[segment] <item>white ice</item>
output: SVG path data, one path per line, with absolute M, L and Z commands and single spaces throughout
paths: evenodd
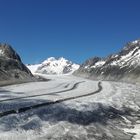
M 55 105 L 45 106 L 40 108 L 27 111 L 23 113 L 7 115 L 7 116 L 0 117 L 0 140 L 17 140 L 22 139 L 24 140 L 47 139 L 70 138 L 71 136 L 76 139 L 89 139 L 93 140 L 97 137 L 104 137 L 103 134 L 105 133 L 107 137 L 113 138 L 116 135 L 122 136 L 122 134 L 129 134 L 127 129 L 135 133 L 134 140 L 139 137 L 138 116 L 132 117 L 123 113 L 125 108 L 131 109 L 135 112 L 139 111 L 140 107 L 140 90 L 139 85 L 134 85 L 132 84 L 102 81 L 102 91 L 98 93 L 88 96 L 66 101 Z M 59 100 L 95 92 L 98 88 L 98 81 L 93 81 L 86 79 L 76 77 L 71 75 L 53 76 L 47 76 L 41 75 L 52 80 L 45 82 L 35 82 L 23 84 L 7 86 L 0 88 L 0 113 L 1 112 L 13 109 L 17 110 L 18 108 L 25 107 L 42 103 L 47 102 Z M 36 97 L 31 97 L 23 99 L 5 101 L 1 102 L 3 100 L 20 97 L 34 96 L 32 95 L 41 95 Z M 112 109 L 116 111 L 120 111 L 120 114 L 111 114 L 110 109 Z M 72 87 L 77 83 L 79 83 L 73 90 Z M 99 121 L 104 121 L 105 120 L 106 126 Z M 133 119 L 137 119 L 135 122 L 131 123 Z M 110 115 L 112 115 L 116 118 L 112 118 Z M 106 112 L 109 116 L 107 118 Z M 131 126 L 131 129 L 127 128 Z

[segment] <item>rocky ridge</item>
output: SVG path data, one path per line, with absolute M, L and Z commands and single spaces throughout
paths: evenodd
M 91 58 L 87 60 L 82 64 L 78 70 L 74 72 L 74 75 L 80 76 L 96 80 L 108 80 L 117 81 L 136 82 L 140 82 L 140 40 L 135 40 L 135 41 L 127 43 L 125 46 L 119 53 L 110 55 L 108 57 L 104 58 L 97 57 Z
M 6 44 L 0 44 L 0 81 L 6 81 L 10 80 L 11 81 L 20 80 L 18 81 L 23 80 L 29 80 L 33 79 L 33 76 L 29 69 L 23 64 L 20 57 L 16 52 L 10 45 Z

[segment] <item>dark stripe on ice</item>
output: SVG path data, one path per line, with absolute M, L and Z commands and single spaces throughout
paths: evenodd
M 11 101 L 12 100 L 16 100 L 23 99 L 36 97 L 41 96 L 49 95 L 54 94 L 61 93 L 69 91 L 76 89 L 79 84 L 84 82 L 86 81 L 80 81 L 82 82 L 78 82 L 74 84 L 72 88 L 60 91 L 59 91 L 48 93 L 36 95 L 27 96 L 23 97 L 12 98 L 3 100 L 0 100 L 0 102 Z M 68 87 L 63 87 L 66 88 Z M 66 86 L 68 86 L 67 84 Z
M 51 105 L 59 103 L 66 101 L 72 100 L 84 97 L 90 96 L 100 92 L 102 89 L 101 82 L 98 82 L 98 89 L 94 92 L 88 94 L 76 96 L 75 97 L 71 97 L 63 99 L 62 99 L 55 101 L 43 103 L 35 105 L 31 105 L 33 106 L 19 108 L 18 110 L 11 110 L 3 112 L 0 113 L 0 117 L 6 116 L 11 114 L 22 113 L 29 110 L 34 109 L 36 109 L 40 107 Z M 75 89 L 77 87 L 78 83 L 74 85 L 72 89 Z

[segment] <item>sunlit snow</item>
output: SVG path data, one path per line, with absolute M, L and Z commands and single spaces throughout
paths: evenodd
M 31 71 L 33 73 L 51 74 L 70 74 L 72 73 L 79 68 L 79 65 L 75 64 L 70 61 L 66 60 L 65 58 L 61 57 L 59 59 L 53 58 L 55 57 L 51 57 L 49 58 L 41 63 L 42 64 L 32 65 L 27 65 L 27 66 Z

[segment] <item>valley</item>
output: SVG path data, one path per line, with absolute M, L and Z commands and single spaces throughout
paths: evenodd
M 140 140 L 140 33 L 139 29 L 140 25 L 140 0 L 119 0 L 115 1 L 111 0 L 106 1 L 94 0 L 0 0 L 0 29 L 1 33 L 0 40 L 0 140 Z

